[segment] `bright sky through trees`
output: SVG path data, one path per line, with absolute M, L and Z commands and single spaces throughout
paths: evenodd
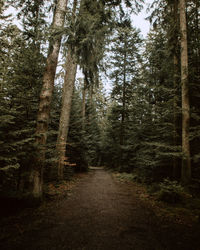
M 145 19 L 148 15 L 147 10 L 148 4 L 150 4 L 154 1 L 152 0 L 145 0 L 145 2 L 143 10 L 137 15 L 133 15 L 132 18 L 133 22 L 133 26 L 134 26 L 140 29 L 144 37 L 146 37 L 147 34 L 150 28 L 150 26 L 149 21 L 145 20 Z M 6 15 L 7 14 L 11 14 L 13 15 L 15 24 L 19 25 L 19 23 L 16 19 L 16 12 L 14 8 L 10 7 L 7 11 Z
M 146 17 L 148 17 L 147 9 L 149 4 L 150 4 L 154 1 L 152 0 L 146 0 L 144 6 L 143 10 L 137 15 L 134 15 L 132 16 L 133 26 L 139 28 L 145 38 L 148 33 L 150 28 L 150 24 L 148 20 L 145 20 Z

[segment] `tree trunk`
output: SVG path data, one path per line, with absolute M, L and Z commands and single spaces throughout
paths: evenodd
M 82 127 L 84 130 L 85 126 L 85 121 L 86 107 L 86 88 L 87 85 L 86 82 L 85 78 L 83 83 L 82 98 Z
M 127 58 L 126 51 L 127 45 L 126 36 L 125 38 L 124 49 L 123 66 L 123 78 L 122 95 L 122 111 L 121 115 L 122 115 L 121 121 L 120 136 L 120 163 L 121 167 L 119 168 L 123 169 L 124 163 L 123 159 L 124 157 L 124 147 L 123 149 L 124 144 L 125 126 L 125 118 L 126 100 L 126 84 L 127 86 L 126 80 L 126 76 L 127 72 L 126 71 Z
M 191 165 L 190 154 L 189 133 L 190 111 L 189 97 L 189 93 L 188 70 L 188 59 L 187 38 L 187 33 L 186 12 L 186 1 L 184 0 L 180 0 L 179 2 L 180 14 L 180 20 L 181 42 L 181 75 L 182 97 L 182 155 L 183 153 L 182 162 L 182 168 L 181 179 L 184 184 L 186 184 L 190 182 L 191 176 Z
M 122 95 L 122 112 L 121 127 L 120 144 L 122 147 L 124 144 L 124 127 L 125 117 L 126 101 L 126 69 L 127 57 L 126 53 L 127 43 L 125 39 L 124 47 L 125 53 L 124 51 L 124 56 L 123 61 L 124 59 L 123 77 Z M 123 155 L 123 150 L 121 150 L 121 158 Z M 126 37 L 125 38 L 126 40 Z
M 174 84 L 173 82 L 174 87 L 174 91 L 173 106 L 173 123 L 174 127 L 173 136 L 174 146 L 177 147 L 178 145 L 178 117 L 177 110 L 178 102 L 177 104 L 178 98 L 177 94 L 178 95 L 177 91 L 178 85 L 179 76 L 178 75 L 179 71 L 178 66 L 178 58 L 176 52 L 174 52 L 174 74 L 173 78 Z M 178 179 L 178 175 L 180 178 L 180 171 L 178 159 L 176 156 L 174 156 L 173 161 L 173 177 L 174 179 Z
M 56 36 L 51 38 L 49 46 L 49 51 L 46 64 L 46 68 L 43 77 L 43 84 L 40 96 L 39 108 L 37 117 L 36 138 L 36 147 L 37 145 L 36 153 L 36 157 L 32 171 L 31 176 L 31 181 L 33 186 L 32 189 L 32 194 L 34 198 L 42 198 L 43 174 L 43 168 L 45 160 L 45 148 L 47 136 L 48 124 L 50 112 L 50 104 L 51 104 L 54 85 L 54 81 L 58 59 L 59 52 L 60 48 L 62 36 L 60 32 L 60 35 L 56 34 Z M 64 25 L 65 15 L 68 0 L 58 0 L 54 14 L 52 26 L 52 30 L 54 34 L 62 30 Z
M 175 26 L 173 34 L 172 34 L 174 38 L 173 43 L 173 85 L 174 89 L 173 108 L 173 123 L 174 127 L 173 136 L 174 146 L 177 147 L 178 145 L 178 112 L 177 112 L 179 93 L 177 92 L 179 80 L 179 73 L 178 54 L 177 50 L 178 46 L 178 0 L 174 0 L 173 7 L 173 17 L 174 23 L 173 25 Z M 173 178 L 177 180 L 180 175 L 179 162 L 177 157 L 175 156 L 174 155 L 173 162 Z
M 89 88 L 89 110 L 88 119 L 90 126 L 92 124 L 93 112 L 93 85 L 90 85 Z
M 64 84 L 63 88 L 62 99 L 62 106 L 59 125 L 59 131 L 57 141 L 58 161 L 58 179 L 63 179 L 64 177 L 64 163 L 66 151 L 66 145 L 69 127 L 70 116 L 71 110 L 72 99 L 74 86 L 77 67 L 77 63 L 75 61 L 74 57 L 73 57 L 71 49 L 69 49 L 67 58 L 66 71 Z
M 62 105 L 60 118 L 59 125 L 59 130 L 57 140 L 58 163 L 58 179 L 63 180 L 64 178 L 64 168 L 66 149 L 66 145 L 69 127 L 71 109 L 73 92 L 76 74 L 77 68 L 77 64 L 71 48 L 69 45 L 68 49 L 68 53 L 66 61 L 66 70 L 63 88 L 62 99 Z M 78 0 L 74 0 L 73 4 L 73 8 L 71 20 L 72 20 L 72 24 L 74 24 L 76 15 L 77 1 Z

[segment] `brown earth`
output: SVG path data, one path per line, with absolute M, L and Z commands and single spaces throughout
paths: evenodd
M 141 190 L 138 185 L 131 183 L 121 183 L 116 181 L 109 173 L 102 169 L 92 169 L 90 173 L 83 176 L 72 190 L 71 194 L 59 201 L 52 202 L 47 207 L 40 209 L 36 212 L 32 210 L 27 211 L 27 215 L 22 217 L 14 217 L 6 220 L 5 230 L 18 231 L 18 234 L 13 237 L 14 233 L 1 238 L 0 249 L 13 250 L 62 250 L 66 249 L 73 250 L 124 250 L 128 249 L 139 250 L 200 250 L 200 228 L 198 224 L 193 224 L 189 225 L 182 223 L 168 220 L 157 214 L 156 209 L 147 201 L 141 198 Z M 1 228 L 1 232 L 5 232 Z

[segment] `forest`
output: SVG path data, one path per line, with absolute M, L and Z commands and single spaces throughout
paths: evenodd
M 58 183 L 68 182 L 78 173 L 89 172 L 90 167 L 103 167 L 108 171 L 129 179 L 159 193 L 159 199 L 170 203 L 177 202 L 186 196 L 194 197 L 198 202 L 200 212 L 200 108 L 200 0 L 55 0 L 1 0 L 0 5 L 0 158 L 0 198 L 3 203 L 10 199 L 33 204 L 39 204 L 45 199 L 47 183 Z M 145 38 L 134 22 L 134 16 L 139 14 L 146 7 L 146 18 L 152 26 Z

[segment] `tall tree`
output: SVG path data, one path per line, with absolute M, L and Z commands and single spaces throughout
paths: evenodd
M 182 171 L 181 175 L 182 181 L 183 183 L 187 183 L 190 181 L 191 177 L 191 165 L 190 152 L 189 131 L 190 113 L 189 92 L 189 86 L 188 65 L 188 55 L 187 34 L 186 9 L 186 2 L 185 0 L 181 0 L 179 1 L 180 21 L 181 43 L 181 75 L 182 97 L 182 151 L 183 155 L 182 162 Z
M 58 136 L 57 140 L 58 162 L 58 177 L 59 179 L 63 179 L 64 162 L 65 159 L 66 149 L 67 136 L 68 134 L 70 117 L 72 101 L 72 98 L 74 86 L 77 67 L 77 66 L 74 49 L 73 51 L 70 45 L 68 47 L 66 63 L 66 70 L 63 87 L 62 100 L 62 105 L 60 118 Z M 74 0 L 72 14 L 71 21 L 72 19 L 72 28 L 74 27 L 75 22 L 76 8 L 77 4 L 77 0 Z M 73 29 L 71 32 L 74 35 Z M 74 38 L 70 38 L 68 39 L 72 39 Z
M 139 74 L 141 62 L 140 52 L 140 48 L 142 41 L 139 35 L 139 31 L 138 31 L 131 26 L 130 20 L 126 19 L 120 22 L 119 26 L 114 33 L 112 41 L 112 47 L 110 53 L 110 78 L 113 82 L 113 89 L 111 95 L 112 99 L 116 101 L 112 109 L 110 118 L 115 128 L 116 134 L 114 140 L 115 140 L 116 156 L 116 163 L 122 169 L 128 165 L 125 159 L 128 150 L 130 149 L 128 139 L 129 127 L 131 112 L 131 103 L 135 93 L 139 79 Z
M 173 133 L 174 146 L 177 147 L 179 143 L 178 128 L 178 122 L 179 114 L 178 110 L 179 104 L 179 99 L 180 94 L 178 90 L 179 90 L 180 82 L 179 61 L 179 32 L 179 27 L 178 6 L 178 0 L 175 0 L 171 5 L 171 10 L 172 16 L 171 21 L 169 24 L 169 29 L 168 27 L 169 33 L 169 44 L 170 47 L 172 43 L 173 63 L 173 87 L 174 91 L 173 104 L 173 114 L 174 114 L 173 118 L 174 134 Z M 173 178 L 177 180 L 179 176 L 180 178 L 180 173 L 179 160 L 177 156 L 174 156 L 173 161 Z
M 200 157 L 200 151 L 199 147 L 200 139 L 200 129 L 199 122 L 200 112 L 199 107 L 200 97 L 199 93 L 200 93 L 200 38 L 200 31 L 199 33 L 200 25 L 200 2 L 197 0 L 191 0 L 187 2 L 187 25 L 188 51 L 189 73 L 189 83 L 190 105 L 190 146 L 191 154 L 192 174 L 193 178 L 199 179 L 200 173 L 199 169 Z
M 34 198 L 41 198 L 43 190 L 42 191 L 43 185 L 43 168 L 45 160 L 45 148 L 47 136 L 48 124 L 50 112 L 50 106 L 51 104 L 54 85 L 54 81 L 60 48 L 63 28 L 65 19 L 65 15 L 67 6 L 67 0 L 58 0 L 55 8 L 52 25 L 52 32 L 49 47 L 49 52 L 47 58 L 46 64 L 46 68 L 43 77 L 43 84 L 40 96 L 39 108 L 37 117 L 36 140 L 36 156 L 34 164 L 32 170 L 31 174 L 32 190 L 32 194 Z

